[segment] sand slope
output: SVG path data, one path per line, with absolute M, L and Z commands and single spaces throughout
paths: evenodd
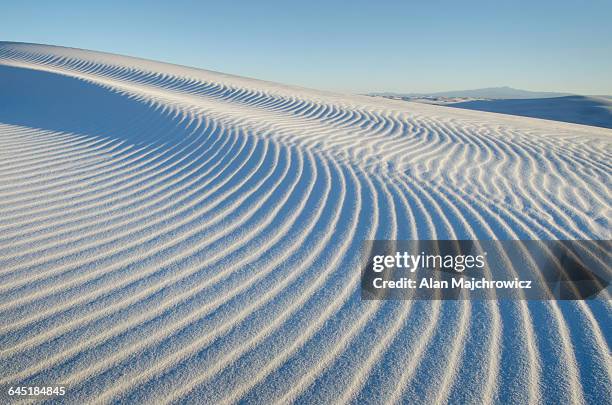
M 591 302 L 360 302 L 357 257 L 362 239 L 610 239 L 612 130 L 444 107 L 321 92 L 132 58 L 74 49 L 0 42 L 0 385 L 65 383 L 69 386 L 66 403 L 128 402 L 277 403 L 490 401 L 581 403 L 604 403 L 612 396 L 611 315 L 609 297 Z
M 533 99 L 479 100 L 446 104 L 447 106 L 500 113 L 547 119 L 602 127 L 612 129 L 612 98 L 592 96 L 577 96 L 573 96 Z

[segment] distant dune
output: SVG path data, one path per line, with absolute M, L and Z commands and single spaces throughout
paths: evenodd
M 375 93 L 371 95 L 405 97 L 435 97 L 458 98 L 476 98 L 499 99 L 520 99 L 543 98 L 547 98 L 568 96 L 573 95 L 569 93 L 553 92 L 541 92 L 518 89 L 506 86 L 500 87 L 491 87 L 487 88 L 463 90 L 428 93 L 395 93 L 391 92 Z
M 360 301 L 359 255 L 364 239 L 611 239 L 612 130 L 603 128 L 361 96 L 339 95 L 140 59 L 69 48 L 0 42 L 0 386 L 66 384 L 65 403 L 400 403 L 608 403 L 612 396 L 611 313 L 609 290 L 593 301 Z
M 585 96 L 548 92 L 535 92 L 505 87 L 496 87 L 470 90 L 441 92 L 437 93 L 373 93 L 369 95 L 422 103 L 442 105 L 453 107 L 552 120 L 608 128 L 612 128 L 612 96 Z
M 612 99 L 603 97 L 567 96 L 561 97 L 536 99 L 512 100 L 478 100 L 448 104 L 447 106 L 483 111 L 493 112 L 560 121 L 608 128 L 612 128 Z

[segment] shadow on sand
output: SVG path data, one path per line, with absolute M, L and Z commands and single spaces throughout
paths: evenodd
M 153 131 L 143 131 L 143 128 L 157 128 L 163 124 L 168 125 L 168 117 L 150 105 L 114 92 L 110 90 L 88 82 L 48 72 L 5 66 L 0 66 L 0 89 L 3 101 L 0 105 L 0 122 L 8 124 L 108 138 L 125 141 L 136 145 L 170 141 L 151 136 Z
M 480 100 L 449 104 L 447 106 L 467 109 L 539 118 L 608 128 L 612 128 L 612 100 L 605 97 L 567 96 L 562 97 L 531 99 Z

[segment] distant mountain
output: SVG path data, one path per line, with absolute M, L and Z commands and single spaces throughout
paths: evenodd
M 369 95 L 392 97 L 436 97 L 465 98 L 508 99 L 529 99 L 544 98 L 561 97 L 574 95 L 570 93 L 548 92 L 539 92 L 524 90 L 504 86 L 502 87 L 495 87 L 467 90 L 452 91 L 429 93 L 395 93 L 391 92 L 371 93 Z

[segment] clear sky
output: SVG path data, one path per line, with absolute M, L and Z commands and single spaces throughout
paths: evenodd
M 17 1 L 2 5 L 0 13 L 0 40 L 42 43 L 83 48 L 136 56 L 302 86 L 347 92 L 391 91 L 400 92 L 427 92 L 499 86 L 508 86 L 531 90 L 573 92 L 583 94 L 612 94 L 612 0 L 555 0 L 507 1 L 499 0 L 459 1 L 424 0 L 418 1 L 257 1 L 124 1 Z

